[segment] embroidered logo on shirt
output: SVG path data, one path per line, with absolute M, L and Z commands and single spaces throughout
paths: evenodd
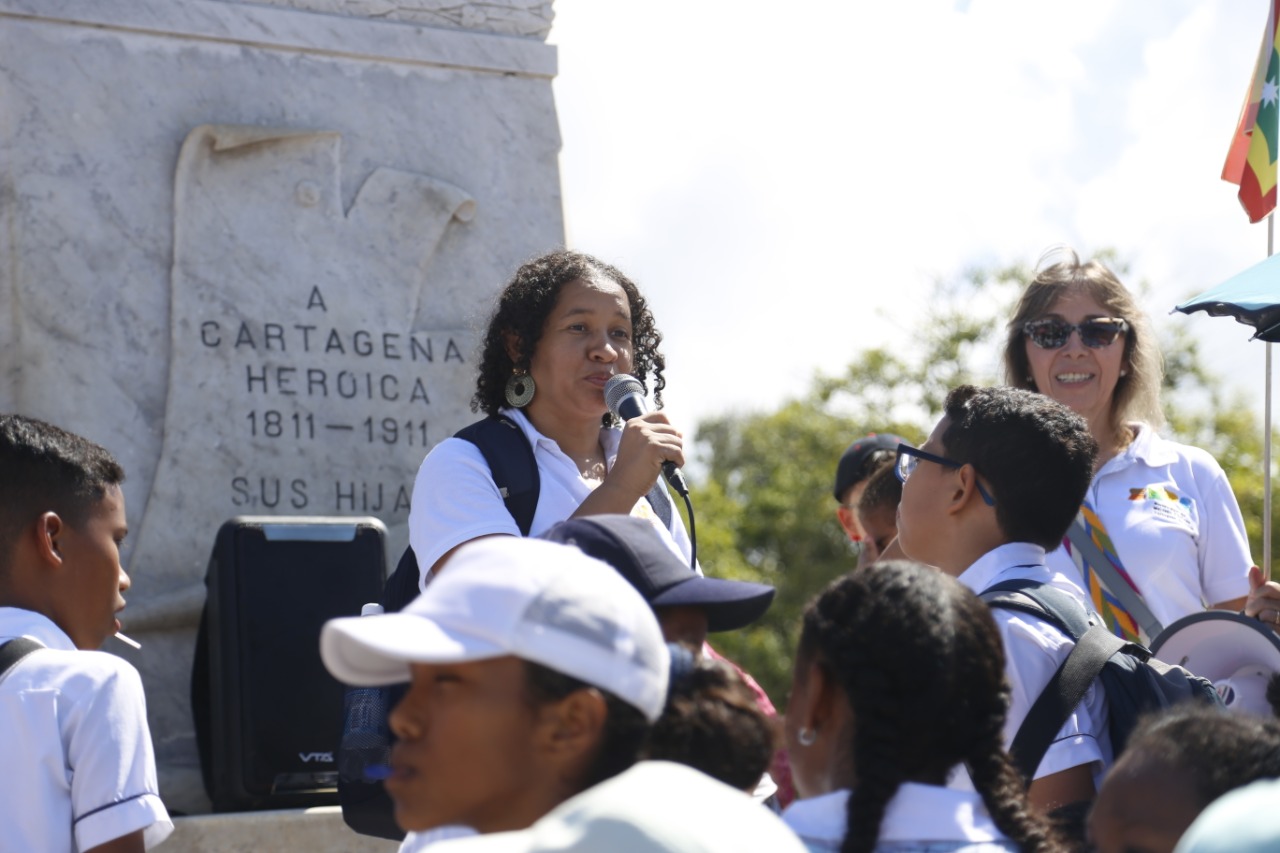
M 1166 487 L 1158 485 L 1150 485 L 1142 488 L 1130 488 L 1129 500 L 1134 501 L 1145 500 L 1160 501 L 1167 501 L 1180 504 L 1185 507 L 1190 507 L 1192 502 L 1189 498 L 1180 496 Z
M 1147 501 L 1153 516 L 1195 532 L 1192 512 L 1193 500 L 1175 492 L 1166 486 L 1157 483 L 1143 487 L 1129 489 L 1129 500 L 1134 502 Z

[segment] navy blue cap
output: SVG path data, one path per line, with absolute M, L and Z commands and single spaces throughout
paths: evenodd
M 850 488 L 867 477 L 871 472 L 866 470 L 868 459 L 874 452 L 884 450 L 895 451 L 900 443 L 909 443 L 897 435 L 872 433 L 855 441 L 845 450 L 838 463 L 833 492 L 835 499 L 839 502 Z
M 650 521 L 626 515 L 596 515 L 566 520 L 541 533 L 539 538 L 575 546 L 588 555 L 609 564 L 637 589 L 652 607 L 673 606 L 696 606 L 706 611 L 710 633 L 734 630 L 755 622 L 767 611 L 775 595 L 775 587 L 752 582 L 710 578 L 697 574 L 666 543 Z

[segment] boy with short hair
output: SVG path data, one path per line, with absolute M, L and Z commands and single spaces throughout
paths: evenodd
M 895 475 L 895 458 L 889 458 L 878 465 L 867 479 L 866 486 L 857 503 L 856 516 L 865 536 L 858 557 L 857 567 L 861 568 L 883 560 L 900 558 L 900 548 L 896 545 L 897 533 L 897 509 L 902 495 L 902 483 Z
M 1085 608 L 1089 607 L 1084 591 L 1064 574 L 1051 571 L 1045 564 L 1046 549 L 1057 547 L 1079 509 L 1092 478 L 1097 447 L 1083 418 L 1047 397 L 1018 389 L 962 386 L 948 394 L 943 417 L 920 449 L 900 449 L 897 472 L 904 484 L 898 522 L 899 543 L 909 557 L 941 569 L 979 594 L 1004 581 L 1029 579 L 1069 594 Z M 1093 798 L 1099 773 L 1111 760 L 1104 691 L 1095 683 L 1063 726 L 1038 767 L 1029 791 L 1031 803 L 1045 810 Z M 1011 698 L 1005 731 L 1005 743 L 1011 743 L 1030 708 L 1074 646 L 1074 640 L 1043 620 L 1011 610 L 994 607 L 992 611 L 1006 649 Z
M 857 506 L 870 476 L 879 464 L 893 459 L 897 446 L 905 440 L 891 433 L 872 433 L 856 440 L 847 447 L 838 462 L 833 489 L 833 496 L 837 502 L 837 518 L 852 543 L 860 543 L 866 535 L 857 516 Z
M 44 422 L 16 415 L 0 415 L 0 651 L 38 645 L 0 674 L 0 756 L 5 772 L 0 775 L 0 849 L 68 853 L 137 853 L 162 842 L 174 829 L 159 795 L 141 678 L 128 661 L 95 650 L 120 628 L 115 614 L 125 606 L 122 594 L 131 584 L 120 564 L 119 547 L 127 532 L 121 466 L 100 446 Z
M 1171 853 L 1195 818 L 1220 796 L 1260 779 L 1280 777 L 1280 720 L 1243 713 L 1222 713 L 1222 709 L 1200 704 L 1185 703 L 1144 718 L 1133 731 L 1122 754 L 1106 777 L 1088 819 L 1091 847 L 1100 853 L 1135 850 L 1151 853 Z

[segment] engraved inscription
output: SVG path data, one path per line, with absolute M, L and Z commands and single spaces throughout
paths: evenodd
M 476 204 L 466 191 L 427 175 L 377 166 L 366 176 L 349 204 L 343 201 L 339 134 L 325 131 L 207 124 L 193 129 L 184 143 L 175 175 L 170 371 L 162 455 L 134 552 L 138 566 L 183 566 L 182 573 L 198 578 L 215 531 L 230 517 L 247 514 L 375 515 L 389 527 L 389 553 L 405 545 L 410 494 L 416 469 L 429 447 L 468 422 L 476 334 L 435 320 L 431 306 L 455 284 L 430 279 L 430 259 L 448 230 L 473 218 Z
M 272 451 L 291 447 L 305 454 L 310 446 L 365 456 L 389 450 L 404 451 L 406 461 L 413 465 L 439 437 L 431 429 L 432 375 L 442 371 L 471 373 L 460 343 L 450 334 L 409 333 L 276 318 L 272 320 L 205 319 L 198 326 L 199 345 L 211 362 L 211 373 L 221 364 L 242 379 L 235 387 L 243 407 L 227 409 L 236 419 L 222 431 L 247 443 L 245 458 L 272 458 Z M 391 518 L 408 515 L 410 490 L 404 481 L 394 483 L 341 479 L 319 485 L 323 463 L 310 470 L 285 474 L 248 469 L 236 470 L 230 480 L 230 505 L 240 512 L 380 513 Z M 324 291 L 314 285 L 299 308 L 299 317 L 328 311 Z

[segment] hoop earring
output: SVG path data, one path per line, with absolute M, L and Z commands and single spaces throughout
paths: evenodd
M 507 382 L 505 389 L 505 400 L 512 408 L 524 408 L 533 399 L 536 389 L 535 383 L 531 376 L 522 368 L 517 368 Z
M 800 745 L 807 747 L 811 746 L 816 742 L 817 734 L 816 729 L 811 729 L 807 727 L 801 727 L 797 733 L 797 740 Z

